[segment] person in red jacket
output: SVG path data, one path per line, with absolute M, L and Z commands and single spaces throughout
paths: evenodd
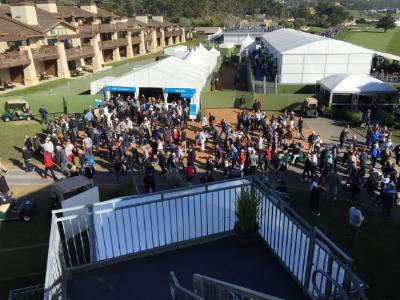
M 244 167 L 246 160 L 246 154 L 244 150 L 245 149 L 242 149 L 239 155 L 239 160 L 240 170 L 243 170 L 244 168 Z
M 49 170 L 54 180 L 57 180 L 57 177 L 55 176 L 53 168 L 54 164 L 51 153 L 45 150 L 43 158 L 43 163 L 45 167 L 43 177 L 45 179 L 47 179 L 47 175 Z

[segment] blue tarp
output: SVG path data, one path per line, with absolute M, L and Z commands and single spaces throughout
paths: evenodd
M 106 86 L 106 91 L 115 92 L 129 92 L 133 93 L 136 92 L 136 87 L 131 87 L 115 86 Z

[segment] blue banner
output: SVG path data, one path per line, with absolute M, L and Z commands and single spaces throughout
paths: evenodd
M 189 118 L 192 119 L 196 119 L 197 117 L 197 104 L 193 103 L 190 103 L 189 108 Z
M 164 93 L 173 93 L 190 94 L 195 94 L 196 90 L 197 89 L 191 88 L 165 88 L 163 89 Z
M 106 86 L 106 91 L 115 92 L 128 92 L 135 93 L 136 91 L 136 87 L 131 87 L 115 86 Z
M 181 98 L 193 98 L 194 94 L 189 94 L 181 93 Z

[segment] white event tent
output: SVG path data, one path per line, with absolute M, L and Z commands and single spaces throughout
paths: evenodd
M 353 103 L 351 101 L 355 100 L 358 102 L 360 95 L 368 95 L 372 97 L 377 97 L 381 94 L 395 94 L 396 90 L 390 85 L 368 75 L 364 74 L 337 74 L 328 76 L 318 81 L 316 85 L 319 85 L 319 93 L 323 95 L 325 94 L 329 95 L 329 106 L 334 105 L 348 105 Z M 347 95 L 351 96 L 346 98 L 351 100 L 347 103 L 341 101 L 335 101 L 335 96 L 339 96 L 341 95 Z M 345 99 L 342 96 L 341 99 Z
M 201 44 L 190 52 L 183 59 L 172 56 L 135 69 L 108 83 L 106 87 L 107 92 L 123 92 L 135 93 L 137 95 L 141 95 L 140 88 L 147 88 L 162 89 L 165 100 L 168 96 L 168 93 L 179 93 L 182 98 L 192 99 L 192 103 L 197 104 L 196 110 L 199 108 L 200 100 L 200 94 L 202 89 L 205 85 L 209 76 L 216 65 L 219 53 L 217 50 L 213 51 L 208 50 Z
M 299 31 L 292 29 L 280 29 L 278 30 L 264 34 L 262 38 L 266 49 L 276 63 L 277 71 L 277 82 L 282 83 L 305 84 L 315 83 L 318 80 L 330 75 L 343 73 L 352 74 L 370 74 L 372 59 L 374 55 L 374 51 L 346 42 Z
M 256 45 L 255 40 L 248 35 L 241 43 L 241 46 L 240 53 L 245 52 L 246 50 L 250 51 L 254 51 L 256 49 Z

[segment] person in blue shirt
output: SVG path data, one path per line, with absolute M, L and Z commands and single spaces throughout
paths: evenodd
M 377 142 L 375 142 L 372 147 L 370 151 L 371 159 L 371 167 L 374 168 L 375 168 L 376 162 L 380 155 L 380 151 L 379 146 Z
M 396 193 L 397 195 L 397 190 L 394 183 L 392 182 L 390 182 L 383 190 L 382 201 L 383 199 L 383 214 L 385 217 L 389 217 L 393 205 L 395 201 Z
M 39 113 L 41 117 L 41 124 L 46 124 L 48 123 L 47 118 L 48 111 L 47 110 L 43 104 L 42 104 L 40 108 L 39 109 Z

